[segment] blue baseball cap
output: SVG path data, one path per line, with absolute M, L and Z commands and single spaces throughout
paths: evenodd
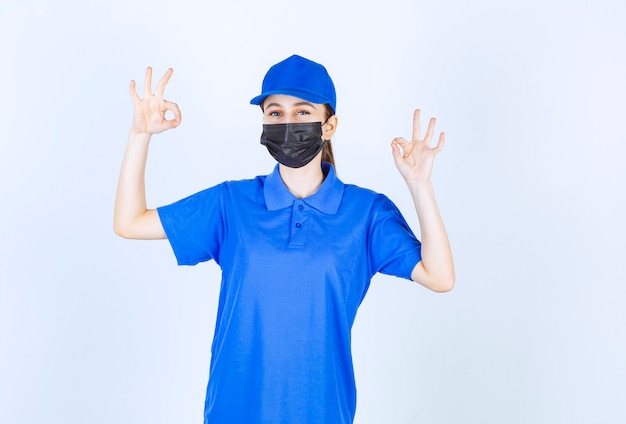
M 324 66 L 303 57 L 296 55 L 292 56 L 272 66 L 265 75 L 262 85 L 262 93 L 251 100 L 249 104 L 260 105 L 266 97 L 276 94 L 290 95 L 317 104 L 329 104 L 334 112 L 336 109 L 336 94 L 333 82 Z

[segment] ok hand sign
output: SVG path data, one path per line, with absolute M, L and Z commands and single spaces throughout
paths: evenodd
M 139 98 L 136 92 L 136 87 L 134 79 L 130 83 L 130 94 L 134 104 L 134 110 L 133 121 L 131 131 L 135 133 L 156 134 L 178 126 L 181 122 L 181 113 L 177 104 L 167 101 L 163 99 L 164 90 L 173 72 L 170 67 L 158 83 L 154 94 L 151 89 L 152 79 L 152 68 L 148 67 L 145 75 L 143 99 Z M 174 119 L 169 120 L 165 118 L 166 111 L 171 111 L 174 115 Z
M 420 109 L 414 111 L 413 120 L 413 133 L 411 143 L 405 139 L 400 137 L 394 139 L 391 144 L 392 152 L 396 166 L 407 183 L 421 183 L 430 182 L 434 159 L 437 153 L 441 151 L 443 147 L 445 139 L 444 132 L 440 133 L 437 145 L 431 148 L 430 143 L 433 135 L 436 119 L 431 117 L 424 140 L 421 138 L 420 127 Z

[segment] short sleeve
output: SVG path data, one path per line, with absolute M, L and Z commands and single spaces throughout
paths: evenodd
M 370 262 L 374 271 L 407 279 L 411 279 L 411 274 L 415 266 L 421 259 L 421 244 L 414 234 L 397 207 L 386 196 L 380 195 L 374 206 L 370 232 Z
M 161 222 L 179 265 L 192 265 L 213 259 L 219 263 L 219 253 L 225 234 L 225 218 L 223 212 L 223 183 L 197 193 L 169 205 L 157 208 Z

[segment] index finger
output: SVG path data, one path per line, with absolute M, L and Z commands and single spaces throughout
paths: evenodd
M 173 73 L 173 69 L 169 68 L 161 79 L 158 83 L 155 92 L 155 96 L 163 97 L 165 87 Z

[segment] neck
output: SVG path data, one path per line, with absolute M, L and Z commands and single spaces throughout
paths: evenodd
M 305 198 L 314 194 L 322 184 L 325 178 L 321 168 L 321 156 L 319 155 L 308 164 L 300 168 L 290 168 L 280 164 L 279 167 L 279 172 L 284 183 L 290 192 L 295 196 L 299 198 Z

